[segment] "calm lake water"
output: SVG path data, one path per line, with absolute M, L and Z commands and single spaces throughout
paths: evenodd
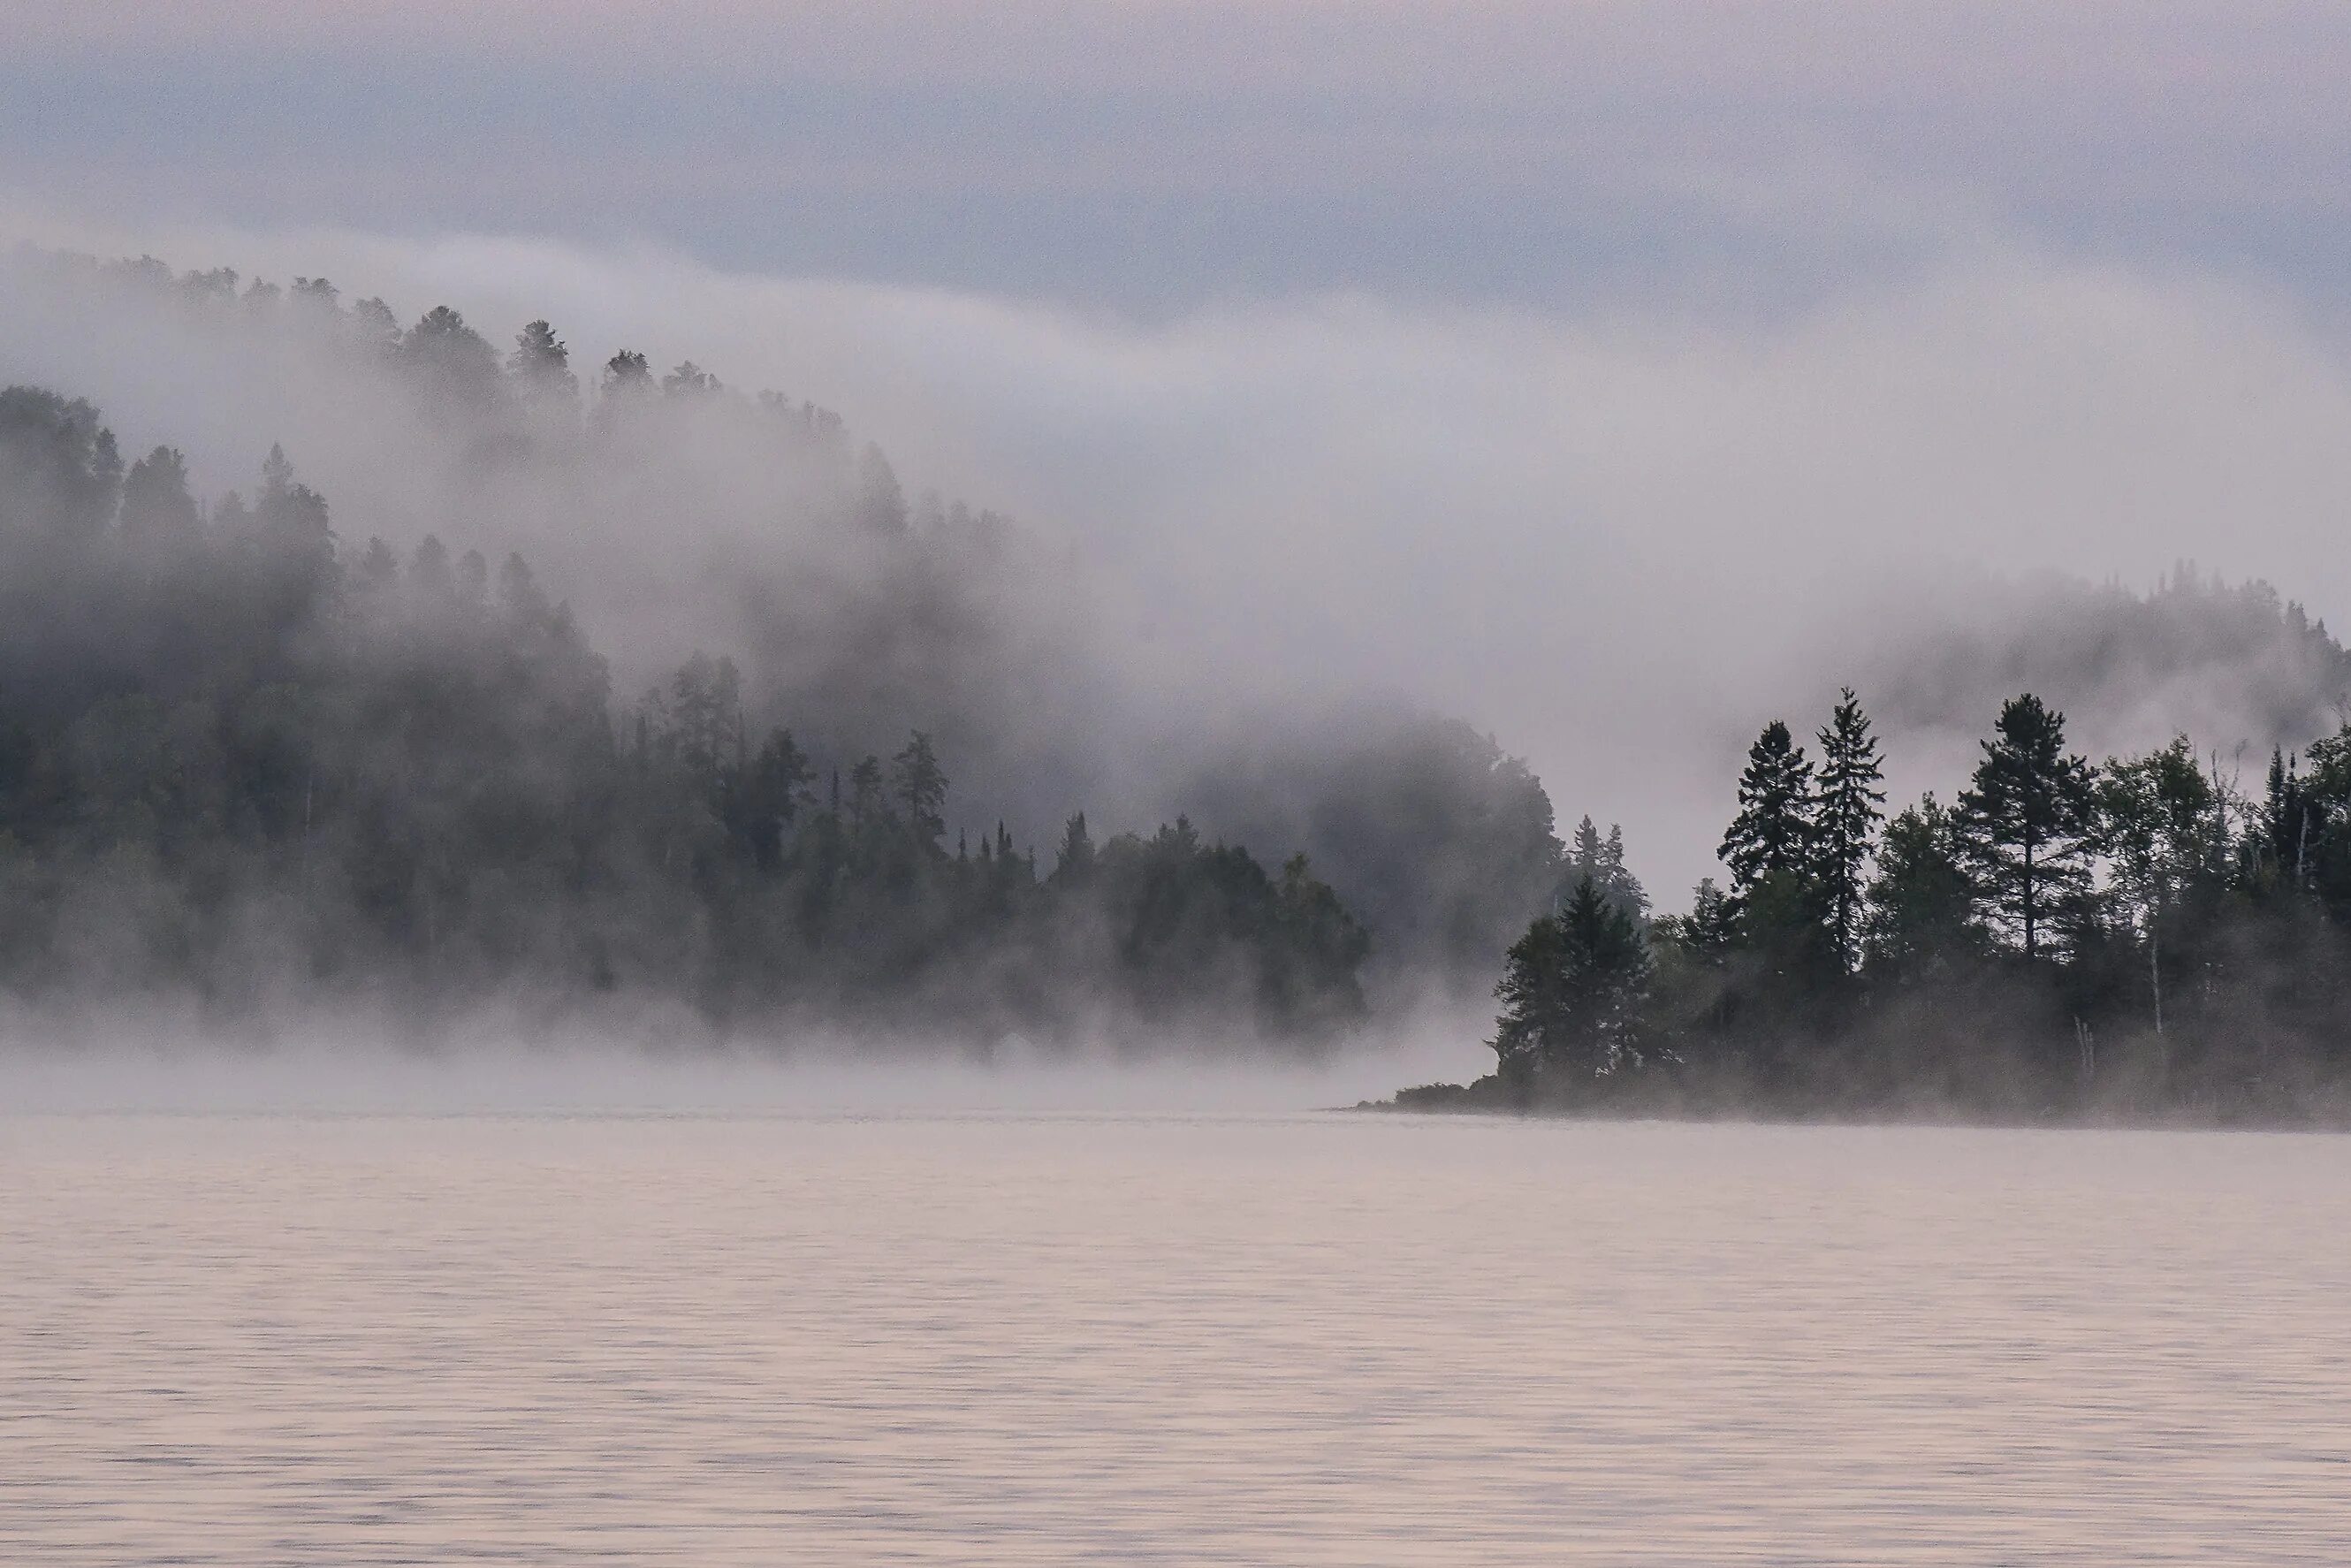
M 0 1562 L 28 1564 L 774 1563 L 2341 1563 L 2351 1559 L 2351 1138 L 2290 1136 L 1541 1124 L 1330 1115 L 1252 1117 L 529 1118 L 29 1117 L 0 1121 Z

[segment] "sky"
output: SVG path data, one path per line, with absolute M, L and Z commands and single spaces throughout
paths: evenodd
M 637 0 L 494 0 L 304 4 L 290 0 L 0 2 L 0 172 L 17 194 L 116 215 L 661 243 L 729 269 L 929 285 L 1161 314 L 1214 300 L 1352 287 L 1432 301 L 1788 308 L 1931 260 L 1972 230 L 1992 226 L 2101 260 L 2231 270 L 2332 309 L 2351 251 L 2351 125 L 2338 89 L 2351 75 L 2351 10 L 2309 0 L 1995 5 L 1834 0 L 1808 5 L 1391 0 L 1043 0 L 661 5 Z
M 633 0 L 0 4 L 0 235 L 287 277 L 320 273 L 414 315 L 445 298 L 496 335 L 546 313 L 598 359 L 623 342 L 837 406 L 924 483 L 1077 535 L 1148 587 L 1148 613 L 1183 628 L 1185 661 L 1223 676 L 1392 687 L 1468 716 L 1537 763 L 1563 811 L 1627 821 L 1637 867 L 1667 889 L 1703 873 L 1736 752 L 1761 717 L 1825 706 L 1860 640 L 1976 574 L 2058 570 L 2146 586 L 2178 559 L 2271 579 L 2340 626 L 2351 622 L 2351 566 L 2335 542 L 2351 499 L 2351 346 L 2343 304 L 2351 253 L 2351 8 L 2322 4 L 1796 5 L 1238 0 L 655 5 Z M 131 374 L 94 388 L 134 442 L 175 438 L 202 414 Z

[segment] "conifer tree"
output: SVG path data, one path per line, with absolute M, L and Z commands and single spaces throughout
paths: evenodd
M 782 867 L 784 841 L 810 800 L 812 772 L 789 728 L 773 729 L 748 767 L 739 799 L 744 832 L 758 866 L 771 873 Z
M 850 820 L 853 829 L 861 833 L 879 821 L 883 805 L 883 779 L 879 759 L 870 754 L 852 766 L 850 776 L 851 793 Z
M 1743 903 L 1767 877 L 1776 873 L 1802 883 L 1811 873 L 1813 838 L 1812 770 L 1802 747 L 1795 745 L 1784 721 L 1772 720 L 1753 745 L 1738 786 L 1739 810 L 1718 852 L 1732 874 L 1732 898 Z
M 2032 960 L 2042 956 L 2056 918 L 2089 891 L 2095 820 L 2092 769 L 2086 760 L 2064 750 L 2064 716 L 2028 693 L 2006 702 L 1968 789 L 1958 798 L 1959 837 L 1983 916 Z
M 614 354 L 604 365 L 601 392 L 605 399 L 642 396 L 653 391 L 654 384 L 646 356 L 641 352 L 624 348 Z
M 1731 902 L 1712 877 L 1702 878 L 1693 892 L 1691 911 L 1681 919 L 1681 938 L 1691 954 L 1711 967 L 1719 967 L 1736 940 L 1737 924 Z
M 183 455 L 176 449 L 160 445 L 131 466 L 121 486 L 120 525 L 125 538 L 141 544 L 192 539 L 200 523 L 198 509 L 189 489 Z
M 1614 823 L 1604 839 L 1588 814 L 1581 819 L 1564 862 L 1564 873 L 1557 901 L 1562 908 L 1581 881 L 1591 878 L 1609 903 L 1637 925 L 1646 921 L 1651 903 L 1645 889 L 1625 864 L 1622 826 Z
M 1878 823 L 1884 819 L 1883 773 L 1876 740 L 1852 687 L 1845 687 L 1828 724 L 1818 732 L 1822 761 L 1813 802 L 1813 881 L 1819 892 L 1834 958 L 1842 973 L 1851 973 L 1860 961 L 1865 874 Z
M 569 350 L 546 319 L 530 321 L 516 337 L 516 347 L 507 359 L 507 371 L 530 402 L 569 406 L 577 401 L 579 381 L 569 366 Z
M 1863 931 L 1867 963 L 1899 977 L 1916 977 L 1981 948 L 1982 933 L 1975 919 L 1975 896 L 1961 854 L 1952 814 L 1930 791 L 1887 823 L 1867 893 Z
M 1633 921 L 1611 904 L 1594 879 L 1582 877 L 1560 911 L 1537 918 L 1510 950 L 1496 997 L 1503 1003 L 1493 1044 L 1503 1081 L 1523 1098 L 1540 1083 L 1566 1087 L 1604 1075 L 1632 1062 L 1651 973 L 1650 956 Z
M 1072 884 L 1083 882 L 1092 874 L 1096 860 L 1096 850 L 1089 833 L 1085 814 L 1080 811 L 1068 819 L 1062 841 L 1058 850 L 1052 878 L 1057 883 Z
M 496 404 L 502 390 L 499 361 L 492 345 L 465 323 L 460 312 L 443 305 L 428 312 L 399 340 L 397 361 L 416 379 L 416 384 L 433 403 L 452 413 L 477 416 Z
M 2272 881 L 2296 887 L 2306 887 L 2310 851 L 2316 811 L 2300 773 L 2299 758 L 2273 748 L 2259 824 L 2260 839 L 2255 850 L 2261 870 Z
M 943 813 L 947 792 L 947 780 L 928 735 L 915 730 L 907 744 L 892 761 L 892 788 L 911 834 L 926 849 L 935 849 L 946 827 Z

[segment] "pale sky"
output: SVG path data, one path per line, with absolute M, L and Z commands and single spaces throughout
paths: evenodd
M 523 235 L 601 244 L 650 239 L 727 268 L 937 285 L 1156 314 L 1213 301 L 1349 287 L 1421 300 L 1775 308 L 1901 274 L 1985 225 L 2090 259 L 2256 277 L 2331 314 L 2351 256 L 2351 6 L 2299 0 L 2073 5 L 1569 3 L 1437 0 L 1041 0 L 659 5 L 646 0 L 150 0 L 0 1 L 0 193 L 89 216 Z

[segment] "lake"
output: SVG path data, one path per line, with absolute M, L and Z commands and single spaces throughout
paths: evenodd
M 2339 1563 L 2351 1556 L 2351 1137 L 1572 1124 L 1343 1114 L 963 1115 L 31 1115 L 0 1119 L 0 1562 L 52 1564 L 1417 1563 Z

